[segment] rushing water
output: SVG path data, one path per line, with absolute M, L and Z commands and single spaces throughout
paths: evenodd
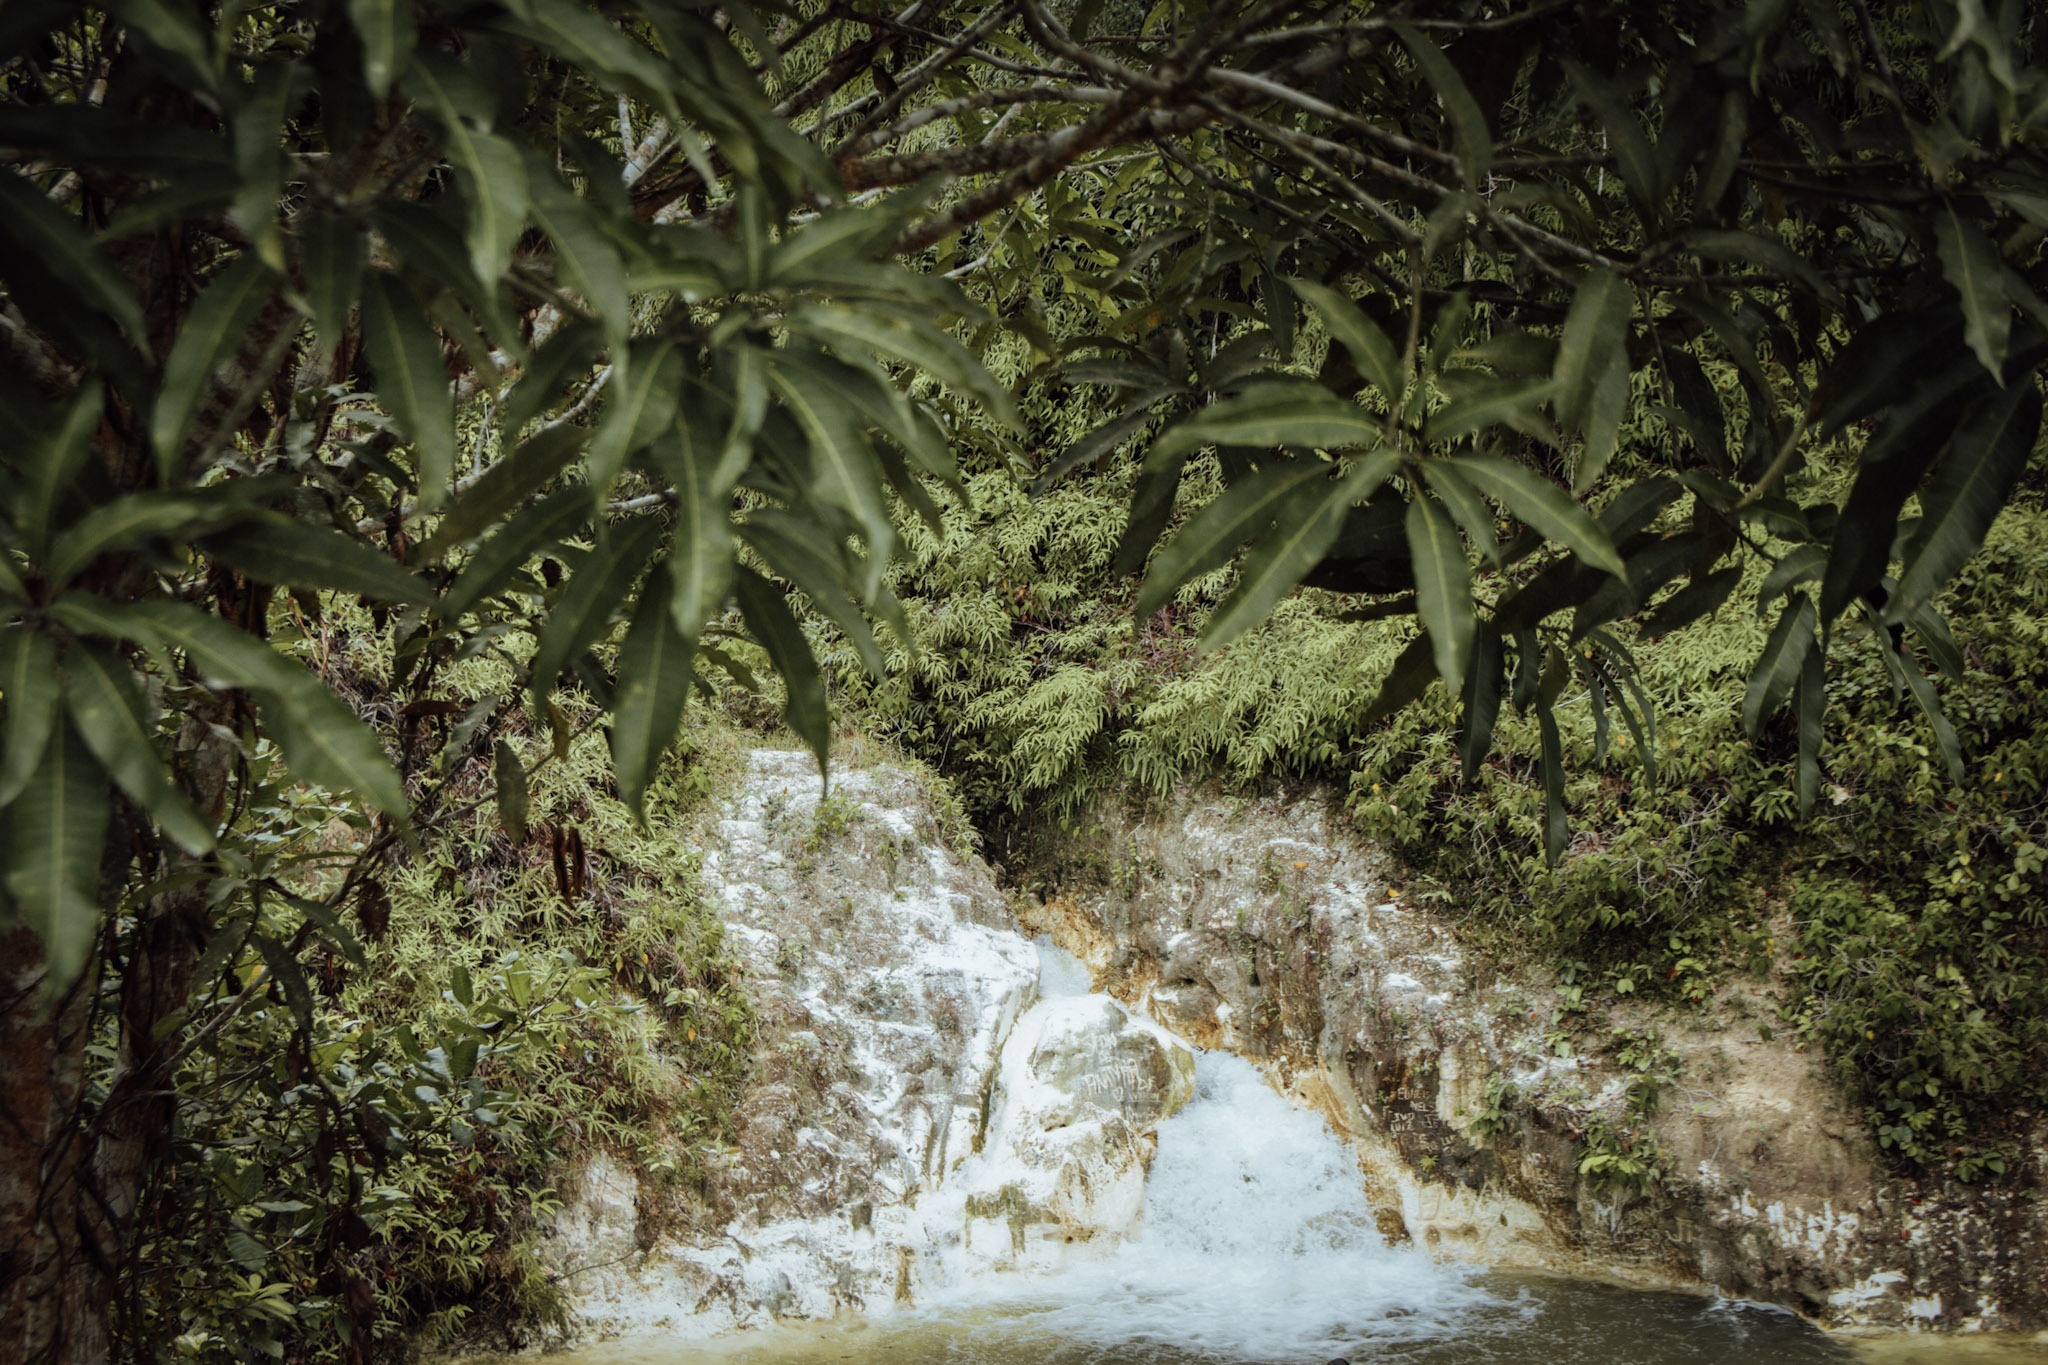
M 1482 1273 L 1383 1242 L 1365 1197 L 1355 1155 L 1318 1117 L 1275 1094 L 1249 1062 L 1210 1052 L 1198 1057 L 1196 1098 L 1160 1127 L 1140 1231 L 1109 1254 L 1050 1274 L 990 1274 L 965 1282 L 916 1308 L 843 1324 L 742 1333 L 708 1343 L 687 1333 L 609 1343 L 557 1357 L 567 1365 L 739 1364 L 1010 1365 L 1317 1365 L 1339 1360 L 1411 1365 L 1676 1365 L 1679 1361 L 1779 1365 L 1856 1360 L 1873 1348 L 1832 1339 L 1790 1313 L 1756 1305 L 1626 1290 L 1556 1278 Z M 1084 995 L 1090 988 L 1081 964 L 1041 943 L 1041 995 Z M 1955 1359 L 1953 1340 L 1881 1344 L 1875 1353 L 1903 1365 Z M 2048 1347 L 2007 1343 L 1976 1359 L 2048 1361 Z

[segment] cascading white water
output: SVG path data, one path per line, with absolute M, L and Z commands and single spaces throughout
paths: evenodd
M 1279 1096 L 1250 1063 L 1226 1053 L 1205 1053 L 1196 1061 L 1196 1097 L 1160 1125 L 1139 1227 L 1106 1256 L 1085 1260 L 1044 1276 L 995 1275 L 955 1286 L 927 1308 L 939 1314 L 994 1310 L 1009 1342 L 1034 1331 L 1066 1345 L 1131 1346 L 1238 1360 L 1324 1360 L 1369 1343 L 1443 1336 L 1464 1313 L 1498 1301 L 1458 1267 L 1439 1265 L 1418 1250 L 1389 1247 L 1377 1229 L 1354 1154 L 1319 1117 Z M 1088 992 L 1087 972 L 1069 956 L 1041 942 L 1040 995 L 1054 999 Z

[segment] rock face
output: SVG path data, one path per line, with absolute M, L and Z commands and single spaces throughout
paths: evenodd
M 1065 848 L 1066 888 L 1022 915 L 1085 960 L 1118 996 L 1187 1037 L 1263 1060 L 1350 1136 L 1368 1160 L 1384 1231 L 1451 1256 L 1497 1266 L 1543 1267 L 1647 1283 L 1699 1285 L 1790 1306 L 1828 1325 L 2036 1329 L 2048 1324 L 2048 1130 L 2036 1129 L 2030 1184 L 1983 1189 L 1905 1181 L 1881 1169 L 1861 1118 L 1849 1110 L 1818 1056 L 1755 1028 L 1767 1004 L 1737 993 L 1708 1012 L 1651 1014 L 1624 1006 L 1568 1044 L 1559 1029 L 1557 981 L 1496 975 L 1468 960 L 1433 914 L 1400 894 L 1398 872 L 1318 803 L 1189 796 L 1144 817 L 1103 812 L 1086 842 Z M 1581 1174 L 1581 1164 L 1599 1154 L 1608 1174 Z
M 550 1248 L 588 1325 L 624 1331 L 690 1322 L 700 1332 L 781 1319 L 814 1319 L 911 1300 L 982 1270 L 1098 1253 L 1136 1221 L 1154 1127 L 1192 1094 L 1192 1055 L 1160 1029 L 1105 998 L 1039 998 L 1088 986 L 1056 975 L 1042 992 L 1040 951 L 1020 933 L 985 864 L 948 846 L 919 779 L 895 766 L 835 766 L 829 797 L 808 755 L 760 748 L 706 832 L 703 879 L 744 959 L 759 1026 L 759 1080 L 738 1106 L 736 1143 L 712 1172 L 701 1200 L 674 1198 L 603 1157 L 570 1179 Z
M 1142 1210 L 1155 1125 L 1184 1106 L 1194 1094 L 1194 1055 L 1185 1045 L 1106 997 L 1083 995 L 1043 1000 L 1020 1022 L 1007 1048 L 994 1099 L 986 1158 L 965 1172 L 968 1225 L 964 1244 L 981 1270 L 1048 1269 L 1071 1256 L 1073 1244 L 1115 1238 L 1134 1230 Z
M 990 1271 L 1054 1269 L 1110 1255 L 1140 1219 L 1158 1124 L 1190 1100 L 1195 1061 L 1178 1036 L 1251 1057 L 1356 1144 L 1381 1232 L 1450 1259 L 1720 1291 L 1785 1304 L 1833 1327 L 2048 1328 L 2048 1132 L 2039 1131 L 2021 1179 L 1993 1190 L 1911 1183 L 1887 1173 L 1818 1056 L 1759 1030 L 1769 986 L 1745 987 L 1700 1013 L 1617 1007 L 1567 1028 L 1557 980 L 1495 972 L 1464 954 L 1434 913 L 1401 894 L 1399 872 L 1318 803 L 1190 795 L 1141 817 L 1108 810 L 1061 849 L 1062 888 L 1044 900 L 1002 897 L 987 866 L 947 845 L 920 780 L 904 768 L 843 762 L 825 799 L 808 756 L 762 749 L 705 832 L 704 883 L 745 956 L 759 1024 L 758 1079 L 737 1110 L 737 1137 L 696 1198 L 680 1199 L 615 1159 L 599 1158 L 567 1180 L 551 1253 L 591 1326 L 704 1331 L 915 1304 Z M 1018 931 L 1018 920 L 1083 960 L 1045 955 Z

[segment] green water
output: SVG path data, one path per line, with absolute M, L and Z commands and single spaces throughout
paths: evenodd
M 1544 1277 L 1483 1275 L 1472 1282 L 1487 1291 L 1484 1304 L 1462 1308 L 1451 1323 L 1428 1313 L 1387 1313 L 1353 1324 L 1355 1343 L 1342 1349 L 1351 1365 L 1748 1365 L 1869 1365 L 2048 1365 L 2048 1340 L 1952 1336 L 1832 1337 L 1794 1315 L 1769 1308 L 1676 1294 L 1643 1292 Z M 942 1312 L 898 1314 L 844 1325 L 739 1333 L 707 1343 L 682 1333 L 600 1343 L 548 1359 L 561 1365 L 1070 1365 L 1323 1365 L 1331 1358 L 1318 1352 L 1250 1357 L 1143 1339 L 1105 1340 L 1098 1322 L 1079 1341 L 1063 1328 L 1061 1306 L 1027 1301 Z M 1308 1339 L 1322 1338 L 1327 1324 L 1316 1324 Z

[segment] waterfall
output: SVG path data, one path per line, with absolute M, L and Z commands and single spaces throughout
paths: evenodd
M 1319 1116 L 1284 1099 L 1248 1061 L 1216 1051 L 1196 1056 L 1194 1098 L 1160 1125 L 1137 1225 L 1104 1254 L 1078 1256 L 1048 1274 L 978 1275 L 955 1283 L 926 1304 L 928 1313 L 995 1333 L 1011 1351 L 1040 1335 L 1050 1351 L 1090 1346 L 1158 1350 L 1166 1358 L 1213 1357 L 1236 1360 L 1326 1360 L 1374 1343 L 1442 1337 L 1471 1310 L 1499 1303 L 1462 1268 L 1438 1264 L 1420 1250 L 1387 1246 L 1366 1199 L 1356 1157 Z M 1085 968 L 1041 941 L 1040 1009 L 1076 1008 L 1089 998 Z

